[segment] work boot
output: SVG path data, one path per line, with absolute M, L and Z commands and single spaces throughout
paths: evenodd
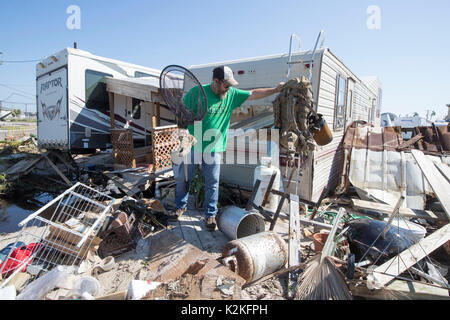
M 182 208 L 180 209 L 176 209 L 170 212 L 168 216 L 168 220 L 171 221 L 178 221 L 179 218 L 186 212 L 186 208 Z
M 207 217 L 209 218 L 204 218 L 206 219 L 205 223 L 206 225 L 206 229 L 209 231 L 215 231 L 216 227 L 216 221 L 215 217 Z

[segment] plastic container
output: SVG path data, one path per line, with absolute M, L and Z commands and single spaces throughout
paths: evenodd
M 101 268 L 106 272 L 112 270 L 115 266 L 115 261 L 113 256 L 109 256 L 105 258 L 104 258 L 102 262 Z
M 411 240 L 412 241 L 417 243 L 418 242 L 425 237 L 426 233 L 426 228 L 420 225 L 404 219 L 402 218 L 393 218 L 390 228 L 397 228 L 397 227 L 406 234 L 408 235 Z M 389 218 L 388 217 L 383 220 L 388 223 Z
M 127 293 L 127 299 L 130 300 L 139 300 L 145 297 L 147 294 L 149 292 L 156 289 L 160 284 L 161 286 L 161 282 L 150 281 L 140 280 L 132 280 L 129 285 L 129 287 Z
M 253 202 L 256 205 L 261 206 L 268 187 L 272 176 L 275 170 L 277 174 L 272 186 L 272 190 L 280 190 L 280 169 L 272 165 L 272 159 L 269 157 L 261 157 L 261 164 L 255 168 L 254 175 L 253 185 L 255 185 L 257 179 L 261 181 L 261 182 L 257 193 Z M 267 201 L 264 207 L 270 211 L 275 212 L 278 206 L 279 196 L 270 193 Z
M 80 296 L 85 292 L 89 293 L 91 296 L 95 297 L 99 292 L 101 287 L 99 281 L 93 277 L 87 276 L 77 279 L 74 286 L 77 291 L 80 295 Z
M 0 289 L 0 300 L 16 300 L 16 289 L 14 285 L 11 285 Z

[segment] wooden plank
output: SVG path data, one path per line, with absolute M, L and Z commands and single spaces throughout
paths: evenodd
M 328 256 L 332 256 L 331 251 L 332 251 L 332 247 L 334 244 L 334 239 L 340 223 L 341 219 L 347 211 L 345 209 L 341 207 L 338 213 L 333 222 L 333 226 L 330 232 L 322 250 L 321 258 L 320 259 L 323 263 L 323 259 Z
M 406 208 L 400 208 L 398 215 L 401 216 L 410 218 L 413 217 L 429 220 L 435 220 L 448 221 L 448 217 L 446 215 L 442 215 L 436 212 L 421 210 Z M 351 200 L 352 205 L 355 210 L 362 210 L 366 209 L 379 211 L 388 216 L 393 211 L 394 207 L 388 205 L 375 202 L 356 199 Z
M 33 159 L 24 159 L 10 167 L 5 172 L 6 175 L 25 174 L 26 172 L 44 158 L 41 156 L 39 156 Z
M 450 167 L 447 165 L 442 163 L 438 163 L 434 162 L 435 165 L 442 175 L 446 178 L 449 183 L 450 181 Z
M 369 290 L 366 285 L 350 285 L 351 291 L 353 296 L 376 300 L 445 300 L 449 300 L 448 290 L 429 285 L 422 283 L 407 281 L 395 280 L 388 287 L 377 290 Z
M 222 254 L 223 247 L 230 241 L 221 231 L 216 229 L 216 231 L 212 232 L 206 230 L 204 220 L 202 214 L 197 210 L 188 210 L 185 214 L 186 218 L 190 219 L 191 225 L 193 229 L 197 232 L 198 239 L 199 239 L 202 245 L 203 250 L 214 256 L 216 258 L 220 257 Z
M 111 129 L 115 128 L 115 119 L 114 114 L 115 116 L 114 103 L 114 93 L 110 92 L 108 92 L 109 99 L 109 103 L 110 121 L 110 127 Z
M 414 158 L 417 162 L 425 177 L 430 185 L 445 211 L 450 219 L 450 197 L 448 196 L 450 188 L 450 184 L 440 173 L 433 164 L 431 160 L 426 157 L 421 151 L 413 149 L 411 152 Z
M 410 146 L 419 141 L 419 140 L 423 138 L 423 136 L 420 132 L 419 134 L 415 136 L 407 141 L 403 142 L 402 144 L 397 147 L 397 149 L 402 149 L 410 147 Z
M 403 251 L 398 255 L 381 265 L 375 268 L 374 272 L 376 279 L 380 284 L 385 285 L 391 281 L 397 276 L 411 267 L 438 248 L 450 240 L 450 224 L 448 224 L 424 238 L 417 243 Z
M 134 153 L 136 157 L 138 156 L 145 155 L 152 152 L 152 147 L 150 146 L 145 146 L 147 147 L 142 147 L 136 148 L 134 149 Z
M 300 225 L 299 208 L 298 195 L 294 194 L 290 194 L 289 221 L 289 230 L 288 253 L 288 268 L 295 266 L 300 264 L 301 260 L 300 245 Z M 294 272 L 290 272 L 288 279 L 288 295 L 292 298 L 295 294 L 295 289 L 297 281 L 296 281 Z
M 73 185 L 70 180 L 67 179 L 67 178 L 57 167 L 50 159 L 47 155 L 47 153 L 44 153 L 43 155 L 46 159 L 47 161 L 51 166 L 57 173 L 66 183 L 67 185 L 72 186 L 74 186 Z
M 96 298 L 95 300 L 125 300 L 127 292 L 128 291 L 122 291 L 118 292 L 104 296 Z
M 290 201 L 289 224 L 289 244 L 288 242 L 289 252 L 288 267 L 294 266 L 300 264 L 301 260 L 300 247 L 300 224 L 299 209 L 298 196 L 291 193 L 290 197 L 291 201 Z
M 388 222 L 387 223 L 382 233 L 382 237 L 385 239 L 386 234 L 390 227 L 395 216 L 397 216 L 399 210 L 405 199 L 406 198 L 402 195 L 399 199 L 394 209 L 389 216 Z
M 187 215 L 189 215 L 188 210 L 179 218 L 179 222 L 184 239 L 185 240 L 194 246 L 200 249 L 200 250 L 204 250 L 203 246 L 197 233 L 195 229 L 195 226 L 192 225 L 191 218 Z
M 184 240 L 185 240 L 182 231 L 179 221 L 175 221 L 177 222 L 168 222 L 168 227 L 170 227 L 170 229 L 175 235 Z
M 161 119 L 160 104 L 159 102 L 156 102 L 156 124 L 158 128 L 161 124 L 160 125 L 161 120 L 160 122 Z

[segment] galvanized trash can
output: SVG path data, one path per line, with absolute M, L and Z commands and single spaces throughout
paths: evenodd
M 255 234 L 265 231 L 265 225 L 264 218 L 257 212 L 252 212 L 247 211 L 235 206 L 227 206 L 222 209 L 217 216 L 217 221 L 218 229 L 224 233 L 227 237 L 233 240 L 241 238 Z
M 223 259 L 223 263 L 247 281 L 247 283 L 257 280 L 282 268 L 286 265 L 288 258 L 288 251 L 286 243 L 278 233 L 270 232 L 264 232 L 231 241 L 225 245 L 222 253 Z

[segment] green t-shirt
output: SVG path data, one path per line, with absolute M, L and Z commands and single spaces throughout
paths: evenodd
M 188 126 L 189 133 L 197 139 L 197 143 L 194 147 L 194 151 L 201 152 L 222 152 L 226 150 L 227 136 L 232 111 L 242 105 L 250 95 L 250 91 L 243 90 L 231 87 L 222 101 L 212 90 L 211 84 L 203 85 L 208 104 L 208 109 L 206 114 L 201 123 Z M 183 102 L 188 108 L 197 104 L 199 87 L 193 87 L 183 98 Z

